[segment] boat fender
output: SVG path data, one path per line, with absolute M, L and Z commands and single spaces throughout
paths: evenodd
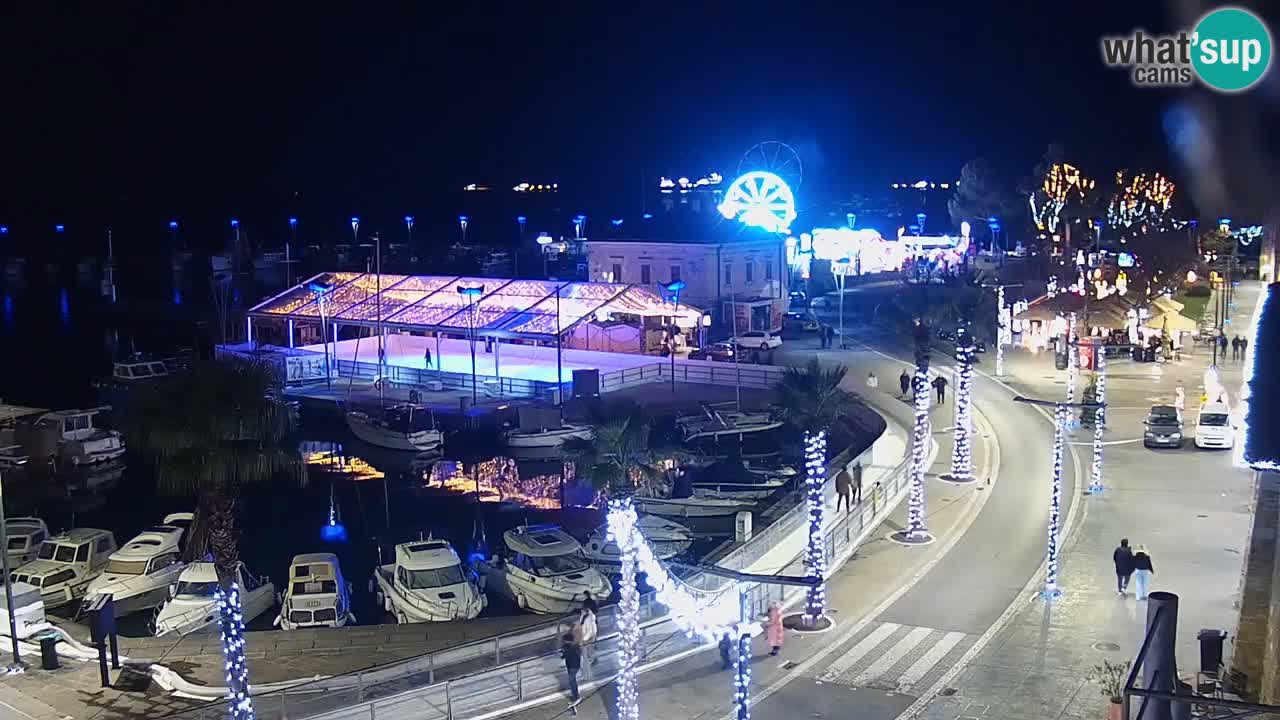
M 522 593 L 517 593 L 516 597 L 517 605 L 520 609 L 527 609 L 527 601 L 525 595 Z

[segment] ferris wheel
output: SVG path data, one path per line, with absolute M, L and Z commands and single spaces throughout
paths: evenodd
M 796 219 L 794 188 L 798 187 L 802 179 L 802 167 L 799 157 L 791 147 L 781 142 L 767 141 L 752 147 L 743 157 L 738 166 L 738 175 L 727 188 L 718 209 L 726 219 L 737 220 L 746 225 L 763 229 L 768 232 L 782 233 L 789 232 L 791 223 Z
M 749 172 L 758 171 L 767 172 L 780 177 L 793 193 L 799 190 L 803 179 L 803 166 L 799 155 L 796 150 L 786 143 L 771 140 L 758 143 L 746 151 L 738 164 L 737 175 L 741 176 Z

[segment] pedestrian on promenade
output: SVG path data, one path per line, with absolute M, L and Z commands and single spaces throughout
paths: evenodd
M 1179 381 L 1175 391 L 1174 407 L 1176 408 L 1179 417 L 1180 419 L 1185 408 L 1185 390 L 1181 381 Z
M 1238 335 L 1232 337 L 1231 342 L 1232 353 L 1231 353 L 1233 361 L 1238 361 L 1240 353 L 1240 339 Z
M 778 655 L 782 647 L 784 640 L 784 630 L 780 605 L 776 601 L 769 603 L 768 610 L 768 618 L 766 624 L 766 631 L 767 639 L 771 647 L 770 655 L 774 656 Z
M 732 641 L 729 633 L 725 632 L 719 641 L 718 646 L 720 656 L 722 664 L 721 670 L 728 670 L 732 667 L 732 663 L 730 654 L 732 647 Z
M 947 380 L 942 375 L 938 375 L 932 383 L 937 395 L 937 402 L 941 404 L 945 403 L 945 397 L 947 384 Z
M 899 378 L 902 397 L 907 397 L 910 389 L 911 377 L 905 368 Z
M 582 660 L 588 660 L 593 667 L 599 661 L 594 652 L 594 644 L 598 635 L 598 630 L 595 614 L 585 607 L 580 610 L 578 621 L 573 626 L 574 641 L 579 647 Z
M 838 513 L 842 505 L 847 513 L 851 510 L 852 490 L 853 481 L 850 473 L 847 468 L 842 468 L 837 474 L 835 480 L 835 485 L 837 496 L 837 511 Z
M 1113 551 L 1113 559 L 1117 581 L 1118 595 L 1125 595 L 1130 578 L 1134 570 L 1134 556 L 1128 540 L 1126 537 L 1120 541 L 1120 545 Z
M 576 707 L 580 700 L 577 676 L 581 668 L 581 652 L 578 646 L 574 641 L 573 633 L 567 633 L 562 636 L 561 655 L 566 669 L 570 694 L 570 711 L 576 716 Z
M 1150 557 L 1147 552 L 1145 545 L 1139 545 L 1133 559 L 1136 600 L 1146 600 L 1149 593 L 1149 587 L 1151 579 L 1154 575 L 1154 568 Z
M 871 502 L 872 506 L 873 518 L 878 511 L 878 510 L 882 497 L 882 486 L 880 481 L 876 481 L 873 486 Z
M 583 609 L 590 611 L 594 616 L 598 616 L 599 609 L 598 602 L 593 597 L 590 591 L 584 591 Z
M 853 504 L 861 504 L 863 499 L 862 495 L 863 477 L 863 468 L 859 462 L 854 464 L 851 474 L 852 476 Z
M 1242 362 L 1245 358 L 1247 349 L 1249 342 L 1248 338 L 1245 336 L 1240 336 L 1240 359 Z
M 873 390 L 878 389 L 878 378 L 874 372 L 872 371 L 868 373 L 866 381 L 868 388 Z
M 828 324 L 825 330 L 826 337 L 827 347 L 832 347 L 835 333 L 834 328 Z
M 431 369 L 432 365 L 432 356 L 429 346 L 424 351 L 424 369 Z
M 1220 355 L 1225 359 L 1226 357 L 1226 349 L 1228 342 L 1224 332 L 1217 337 Z

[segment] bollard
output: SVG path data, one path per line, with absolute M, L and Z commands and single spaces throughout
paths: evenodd
M 523 675 L 522 671 L 523 663 L 517 663 L 516 668 L 517 701 L 521 702 L 524 700 L 523 685 Z
M 1176 692 L 1177 683 L 1175 653 L 1178 604 L 1178 595 L 1157 590 L 1148 596 L 1147 633 L 1151 635 L 1151 642 L 1143 664 L 1143 685 L 1145 689 L 1171 693 Z M 1172 709 L 1170 700 L 1148 697 L 1146 711 L 1141 714 L 1139 720 L 1171 720 Z

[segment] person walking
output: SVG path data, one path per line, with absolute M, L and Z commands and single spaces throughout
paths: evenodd
M 835 334 L 834 328 L 828 324 L 825 330 L 826 339 L 826 343 L 828 348 L 833 347 L 833 343 Z
M 567 633 L 562 636 L 561 655 L 566 669 L 571 702 L 569 708 L 572 715 L 577 715 L 577 708 L 580 698 L 577 676 L 581 668 L 581 652 L 578 645 L 574 641 L 573 633 Z
M 1245 336 L 1241 336 L 1240 341 L 1240 359 L 1242 362 L 1245 358 L 1249 342 L 1248 338 Z
M 867 376 L 866 381 L 868 388 L 873 390 L 878 389 L 878 378 L 874 371 L 870 371 Z
M 1225 333 L 1221 333 L 1217 338 L 1220 356 L 1225 360 L 1226 356 L 1226 349 L 1228 342 Z
M 766 631 L 767 639 L 771 647 L 770 656 L 777 656 L 782 648 L 784 641 L 784 629 L 783 625 L 780 605 L 776 601 L 769 603 L 766 627 Z
M 863 468 L 860 462 L 856 462 L 851 472 L 853 496 L 853 504 L 861 504 L 863 499 L 862 495 L 863 479 Z
M 1174 406 L 1180 419 L 1185 409 L 1185 388 L 1180 380 L 1175 390 Z
M 424 369 L 432 369 L 432 356 L 431 351 L 429 347 L 424 349 Z
M 945 397 L 947 384 L 947 380 L 942 375 L 938 375 L 932 383 L 937 395 L 937 402 L 941 404 L 945 403 Z
M 873 486 L 871 499 L 873 518 L 878 511 L 878 510 L 882 497 L 882 486 L 880 481 L 876 481 Z
M 592 667 L 599 662 L 594 652 L 594 644 L 597 638 L 598 630 L 595 613 L 583 606 L 580 612 L 577 623 L 573 626 L 574 642 L 578 645 L 582 660 L 589 660 Z
M 1137 600 L 1146 600 L 1149 593 L 1150 582 L 1155 573 L 1152 562 L 1145 545 L 1139 545 L 1133 559 L 1135 594 Z
M 842 468 L 837 474 L 835 480 L 835 487 L 837 495 L 837 511 L 838 513 L 842 505 L 847 513 L 851 511 L 852 489 L 852 478 L 848 468 Z
M 911 382 L 911 377 L 905 368 L 899 378 L 901 393 L 902 397 L 907 397 L 909 393 Z
M 729 670 L 732 666 L 731 656 L 732 642 L 729 632 L 725 632 L 719 641 L 718 646 L 721 662 L 721 670 Z
M 1240 352 L 1240 339 L 1238 335 L 1232 337 L 1231 342 L 1231 346 L 1232 350 L 1231 355 L 1233 361 L 1238 361 Z
M 1129 583 L 1130 577 L 1134 571 L 1134 556 L 1127 538 L 1122 538 L 1118 547 L 1113 552 L 1113 560 L 1117 581 L 1118 595 L 1125 595 Z

